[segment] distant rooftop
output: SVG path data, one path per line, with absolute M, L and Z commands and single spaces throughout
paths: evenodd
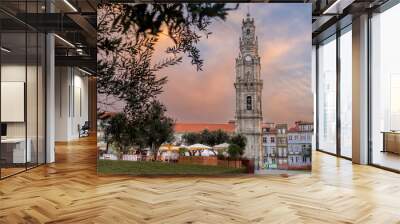
M 195 132 L 200 132 L 204 130 L 215 131 L 220 129 L 221 130 L 226 132 L 233 133 L 235 130 L 235 123 L 231 122 L 227 123 L 176 123 L 174 127 L 174 129 L 176 133 Z

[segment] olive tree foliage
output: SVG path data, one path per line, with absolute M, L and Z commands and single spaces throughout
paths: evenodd
M 104 130 L 105 141 L 109 144 L 112 144 L 114 149 L 118 152 L 120 156 L 127 153 L 130 149 L 134 148 L 140 150 L 144 147 L 149 147 L 153 154 L 155 161 L 157 157 L 158 150 L 162 143 L 167 142 L 172 142 L 174 138 L 173 131 L 174 120 L 165 115 L 166 109 L 164 105 L 157 101 L 152 101 L 149 111 L 142 120 L 134 122 L 129 120 L 125 113 L 118 113 L 110 117 L 106 122 L 102 123 Z
M 112 144 L 114 149 L 118 152 L 118 156 L 120 157 L 124 154 L 127 153 L 130 148 L 133 144 L 135 137 L 135 131 L 132 129 L 135 127 L 127 125 L 129 122 L 126 117 L 123 113 L 119 113 L 114 116 L 110 118 L 104 126 L 104 132 L 107 143 L 107 152 L 108 150 L 108 144 Z
M 174 120 L 165 115 L 166 109 L 164 105 L 157 101 L 154 101 L 151 105 L 150 112 L 146 114 L 145 118 L 142 122 L 141 128 L 144 135 L 144 141 L 150 148 L 156 161 L 158 153 L 160 147 L 162 143 L 167 142 L 171 143 L 174 139 L 173 130 Z
M 202 70 L 203 63 L 197 44 L 203 37 L 207 37 L 212 33 L 207 29 L 213 20 L 219 19 L 224 20 L 230 10 L 236 9 L 238 5 L 230 7 L 224 3 L 190 3 L 146 4 L 99 4 L 98 9 L 97 30 L 98 68 L 97 85 L 98 93 L 124 103 L 124 110 L 130 120 L 139 120 L 150 108 L 151 104 L 162 91 L 163 85 L 167 82 L 167 78 L 157 72 L 164 68 L 182 63 L 182 55 L 187 55 L 197 70 Z M 174 45 L 165 48 L 165 56 L 159 61 L 153 61 L 153 55 L 160 35 L 164 35 L 171 39 Z M 109 101 L 100 102 L 100 104 L 109 105 Z

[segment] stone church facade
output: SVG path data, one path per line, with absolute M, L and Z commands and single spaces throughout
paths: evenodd
M 260 57 L 258 54 L 258 40 L 255 31 L 254 19 L 247 13 L 247 17 L 242 22 L 242 33 L 239 40 L 240 46 L 240 51 L 239 55 L 236 59 L 236 79 L 234 85 L 236 92 L 236 112 L 235 116 L 236 122 L 236 133 L 239 133 L 243 135 L 247 138 L 247 143 L 244 155 L 245 158 L 254 159 L 260 166 L 263 160 L 262 133 L 262 96 L 263 82 L 260 77 Z

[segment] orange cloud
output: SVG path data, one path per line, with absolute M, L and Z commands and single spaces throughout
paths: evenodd
M 204 62 L 203 71 L 197 72 L 195 66 L 191 65 L 189 59 L 185 57 L 181 64 L 164 69 L 157 73 L 161 76 L 168 76 L 168 82 L 159 98 L 167 107 L 169 115 L 180 121 L 193 122 L 225 122 L 235 117 L 235 90 L 233 84 L 235 77 L 235 59 L 239 52 L 239 38 L 242 19 L 248 9 L 242 9 L 230 14 L 225 22 L 216 20 L 210 27 L 211 35 L 208 39 L 203 38 L 198 45 Z M 296 120 L 312 120 L 313 114 L 313 99 L 311 91 L 311 38 L 308 34 L 312 27 L 309 22 L 299 18 L 271 21 L 266 24 L 262 18 L 255 17 L 256 29 L 259 41 L 259 53 L 261 57 L 261 72 L 264 83 L 263 96 L 263 115 L 265 121 L 280 122 L 286 122 L 291 123 Z M 160 36 L 154 60 L 161 60 L 165 55 L 165 49 L 174 43 L 165 36 Z M 263 16 L 272 20 L 274 10 L 263 4 Z M 308 30 L 294 30 L 293 26 L 299 26 L 303 23 Z M 280 10 L 286 10 L 285 7 L 279 6 Z

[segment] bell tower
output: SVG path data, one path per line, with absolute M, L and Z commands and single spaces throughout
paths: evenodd
M 239 46 L 240 50 L 239 55 L 236 59 L 236 79 L 234 85 L 236 92 L 236 112 L 235 116 L 236 122 L 236 132 L 245 136 L 247 140 L 244 156 L 249 159 L 253 159 L 260 164 L 263 160 L 262 137 L 262 130 L 261 126 L 262 122 L 262 94 L 263 82 L 260 77 L 260 58 L 258 54 L 258 40 L 255 31 L 254 19 L 250 17 L 249 12 L 246 17 L 242 22 L 242 31 L 241 36 L 239 39 Z

